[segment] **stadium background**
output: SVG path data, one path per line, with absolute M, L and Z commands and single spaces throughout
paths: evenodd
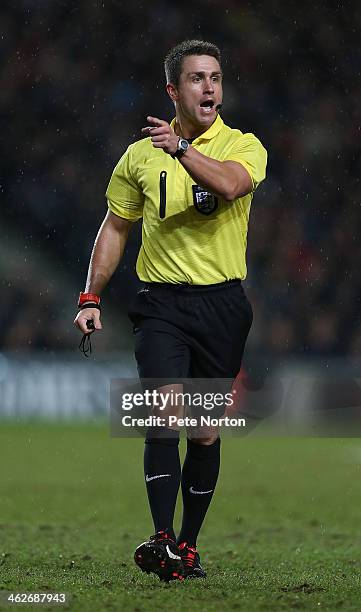
M 268 178 L 256 192 L 250 221 L 247 290 L 256 314 L 246 354 L 249 363 L 287 367 L 288 377 L 299 377 L 288 405 L 310 405 L 302 373 L 339 372 L 346 381 L 335 400 L 336 408 L 361 355 L 360 196 L 360 9 L 357 2 L 249 2 L 216 0 L 133 2 L 3 0 L 0 9 L 1 202 L 0 397 L 0 441 L 0 591 L 10 588 L 59 590 L 60 586 L 75 596 L 74 610 L 151 610 L 169 604 L 169 593 L 136 572 L 131 560 L 134 544 L 151 532 L 141 474 L 141 440 L 109 439 L 108 427 L 101 419 L 108 409 L 109 378 L 133 375 L 132 338 L 126 309 L 138 285 L 133 271 L 140 238 L 140 225 L 132 230 L 125 258 L 104 295 L 103 332 L 94 339 L 95 357 L 86 361 L 78 351 L 79 333 L 72 325 L 79 290 L 83 289 L 93 239 L 106 210 L 104 191 L 115 163 L 130 142 L 138 139 L 147 113 L 169 119 L 174 115 L 164 90 L 163 56 L 170 47 L 184 38 L 199 37 L 213 41 L 223 50 L 225 84 L 223 117 L 228 124 L 257 134 L 269 151 Z M 197 603 L 198 609 L 280 610 L 293 608 L 359 610 L 359 488 L 360 450 L 357 440 L 265 440 L 251 437 L 227 441 L 223 446 L 222 480 L 200 542 L 212 580 L 205 585 L 188 585 L 177 605 L 181 612 Z M 63 424 L 28 423 L 31 416 L 61 417 Z M 353 389 L 353 404 L 360 405 L 359 388 Z

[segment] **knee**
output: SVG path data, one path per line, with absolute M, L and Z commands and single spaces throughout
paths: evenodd
M 171 446 L 175 446 L 179 444 L 180 435 L 178 431 L 165 427 L 155 427 L 149 426 L 146 432 L 145 444 L 153 444 Z
M 214 435 L 209 435 L 206 437 L 200 437 L 190 438 L 193 443 L 198 444 L 202 446 L 209 446 L 213 444 L 219 439 L 219 435 L 217 434 L 212 434 Z

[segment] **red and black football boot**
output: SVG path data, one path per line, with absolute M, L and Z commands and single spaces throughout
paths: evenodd
M 139 545 L 136 550 L 134 556 L 135 563 L 146 573 L 154 573 L 163 581 L 178 580 L 183 580 L 185 574 L 179 548 L 173 539 L 164 531 L 160 531 L 155 534 L 147 541 Z
M 197 552 L 196 548 L 188 546 L 187 542 L 183 542 L 178 545 L 183 564 L 186 579 L 187 578 L 206 578 L 207 574 L 201 566 L 199 553 Z

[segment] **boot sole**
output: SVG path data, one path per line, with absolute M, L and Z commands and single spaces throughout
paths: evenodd
M 161 581 L 182 580 L 185 578 L 183 564 L 181 560 L 171 559 L 167 556 L 163 546 L 155 543 L 144 543 L 137 548 L 134 555 L 134 560 L 143 572 L 156 574 Z

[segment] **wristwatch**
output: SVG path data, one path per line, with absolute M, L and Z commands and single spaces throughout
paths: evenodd
M 174 159 L 178 159 L 182 157 L 187 150 L 189 148 L 190 144 L 187 140 L 181 137 L 178 139 L 177 149 L 175 153 L 171 155 Z

